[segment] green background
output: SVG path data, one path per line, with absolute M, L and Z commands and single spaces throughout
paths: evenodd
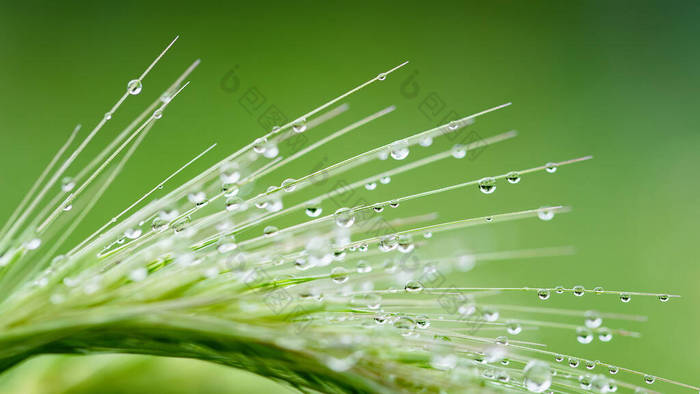
M 680 294 L 684 297 L 662 305 L 654 299 L 635 298 L 628 304 L 588 297 L 559 303 L 571 307 L 648 314 L 648 323 L 628 325 L 644 334 L 642 339 L 617 338 L 608 344 L 578 345 L 568 337 L 540 337 L 551 347 L 698 385 L 700 266 L 697 262 L 700 124 L 698 116 L 700 1 L 681 1 L 293 2 L 16 2 L 0 2 L 0 216 L 6 218 L 77 122 L 92 128 L 127 86 L 176 33 L 182 38 L 144 83 L 144 92 L 127 103 L 122 114 L 96 138 L 89 153 L 105 143 L 195 58 L 203 59 L 189 86 L 174 103 L 82 229 L 83 236 L 210 144 L 217 141 L 219 147 L 180 178 L 194 174 L 264 132 L 257 120 L 260 113 L 249 114 L 238 101 L 253 86 L 291 119 L 406 59 L 412 61 L 406 68 L 349 99 L 352 110 L 334 125 L 342 125 L 394 103 L 399 110 L 325 150 L 333 162 L 432 126 L 440 119 L 428 119 L 420 110 L 421 100 L 435 92 L 450 110 L 464 115 L 511 100 L 515 104 L 474 125 L 482 137 L 513 128 L 521 132 L 517 139 L 488 148 L 477 160 L 443 163 L 394 185 L 393 194 L 375 195 L 379 199 L 592 153 L 596 160 L 561 169 L 556 174 L 527 177 L 517 186 L 500 185 L 492 197 L 469 191 L 449 193 L 410 208 L 422 212 L 438 207 L 445 220 L 563 203 L 575 210 L 550 222 L 506 224 L 470 232 L 470 247 L 480 250 L 502 250 L 523 247 L 575 245 L 576 256 L 513 264 L 505 263 L 474 270 L 469 283 L 486 286 L 583 286 Z M 145 361 L 163 373 L 152 373 L 152 383 L 186 372 L 192 381 L 234 391 L 253 391 L 258 378 L 201 363 Z M 118 375 L 105 373 L 102 380 L 141 389 L 146 367 Z M 421 88 L 416 99 L 402 94 L 402 84 L 412 74 Z M 222 78 L 232 69 L 241 84 L 235 93 L 221 89 Z M 290 176 L 303 175 L 319 158 L 315 156 L 289 168 Z M 46 386 L 60 385 L 48 375 Z

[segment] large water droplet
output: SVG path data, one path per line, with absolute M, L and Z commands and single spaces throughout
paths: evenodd
M 598 329 L 597 333 L 598 335 L 598 339 L 602 342 L 610 342 L 612 338 L 612 332 L 607 328 L 603 327 L 603 328 Z
M 653 384 L 655 381 L 655 377 L 651 375 L 645 375 L 644 378 L 645 383 L 649 384 Z
M 339 208 L 335 213 L 335 221 L 338 226 L 345 228 L 349 228 L 354 224 L 355 220 L 355 216 L 353 212 L 352 212 L 350 208 Z
M 127 90 L 129 94 L 134 95 L 138 95 L 142 90 L 142 83 L 139 79 L 136 79 L 129 81 L 127 85 Z
M 658 297 L 659 301 L 663 303 L 667 302 L 670 298 L 670 296 L 665 294 L 661 294 L 663 295 L 658 295 Z
M 124 233 L 125 236 L 130 239 L 136 239 L 141 236 L 142 232 L 142 230 L 138 228 L 130 228 L 132 229 L 127 229 Z
M 384 176 L 380 178 L 380 183 L 383 184 L 389 184 L 391 181 L 391 177 L 389 176 Z
M 265 144 L 267 143 L 267 139 L 263 137 L 260 137 L 255 140 L 253 144 L 253 149 L 256 153 L 261 154 L 265 151 Z
M 539 289 L 538 292 L 538 298 L 542 300 L 547 300 L 550 296 L 550 291 L 546 289 Z
M 322 208 L 320 206 L 315 205 L 306 207 L 305 212 L 307 216 L 312 217 L 316 217 L 320 216 L 322 212 Z
M 496 189 L 496 181 L 495 179 L 491 177 L 481 179 L 478 183 L 480 191 L 486 194 L 490 194 L 494 192 Z
M 298 120 L 294 123 L 292 127 L 294 132 L 299 133 L 303 133 L 307 128 L 306 120 L 307 119 L 303 118 Z
M 409 154 L 409 151 L 408 144 L 404 142 L 398 142 L 393 144 L 392 143 L 390 154 L 393 159 L 398 160 L 402 160 L 406 158 Z
M 579 285 L 575 286 L 574 286 L 572 290 L 574 295 L 579 297 L 584 295 L 585 293 L 585 289 L 583 286 Z
M 198 206 L 204 205 L 207 201 L 205 192 L 200 191 L 199 192 L 195 192 L 191 193 L 188 194 L 188 200 L 192 203 Z
M 508 322 L 506 328 L 507 326 L 507 332 L 512 335 L 516 335 L 520 333 L 522 330 L 522 326 L 517 322 Z
M 73 190 L 76 185 L 72 178 L 70 177 L 65 177 L 62 179 L 61 190 L 64 192 L 68 192 L 72 190 Z
M 547 390 L 551 386 L 552 380 L 552 374 L 548 365 L 544 362 L 537 360 L 531 360 L 526 365 L 523 371 L 523 382 L 527 390 L 531 392 L 541 393 Z

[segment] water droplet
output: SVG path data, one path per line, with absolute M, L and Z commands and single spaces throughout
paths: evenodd
M 495 179 L 491 177 L 481 179 L 478 183 L 480 191 L 486 194 L 490 194 L 494 192 L 496 189 L 496 181 Z
M 414 320 L 409 317 L 402 316 L 397 319 L 393 324 L 396 329 L 400 330 L 401 335 L 408 336 L 412 335 L 416 325 Z
M 415 320 L 417 328 L 421 329 L 425 329 L 429 328 L 431 324 L 430 321 L 427 316 L 423 315 L 418 315 Z
M 397 237 L 393 235 L 385 237 L 379 241 L 379 250 L 383 252 L 388 252 L 398 247 L 398 237 Z
M 372 208 L 374 212 L 380 213 L 381 212 L 384 210 L 384 207 L 380 205 L 377 205 Z
M 64 192 L 68 192 L 72 190 L 73 190 L 76 185 L 72 178 L 70 177 L 65 177 L 62 179 L 61 190 Z
M 368 273 L 372 271 L 372 267 L 364 261 L 360 261 L 357 265 L 357 272 L 360 273 Z
M 433 142 L 433 138 L 429 136 L 423 136 L 419 141 L 419 145 L 420 145 L 423 147 L 427 147 L 431 146 Z
M 495 342 L 496 344 L 505 346 L 508 345 L 508 338 L 505 336 L 498 336 L 495 340 Z
M 276 234 L 279 230 L 276 226 L 266 226 L 263 231 L 263 235 L 267 237 L 270 237 Z
M 564 360 L 564 356 L 559 354 L 556 354 L 555 357 L 555 361 L 558 362 L 562 362 Z
M 541 393 L 548 390 L 552 382 L 552 373 L 548 365 L 544 362 L 537 360 L 530 360 L 526 365 L 523 371 L 523 383 L 528 391 L 532 392 Z
M 253 149 L 256 153 L 261 154 L 265 151 L 265 144 L 267 143 L 267 139 L 263 137 L 259 138 L 258 138 L 254 141 L 253 148 Z
M 380 73 L 379 75 L 378 73 L 377 79 L 380 81 L 384 81 L 386 78 L 387 77 L 386 73 Z
M 136 79 L 129 81 L 127 85 L 127 90 L 129 94 L 134 95 L 138 95 L 142 90 L 142 83 L 139 79 Z
M 593 339 L 593 335 L 591 331 L 588 329 L 581 327 L 580 327 L 576 329 L 577 335 L 577 341 L 582 344 L 587 344 L 591 343 Z
M 389 176 L 384 176 L 380 178 L 380 183 L 383 184 L 389 184 L 391 181 L 391 177 Z
M 563 286 L 556 286 L 555 288 L 555 292 L 558 294 L 560 294 L 564 293 L 565 290 Z
M 106 120 L 110 120 L 112 117 L 112 112 L 106 112 L 104 115 L 104 119 Z
M 489 309 L 482 309 L 482 314 L 486 321 L 491 322 L 498 320 L 500 314 L 497 310 Z
M 333 282 L 339 284 L 345 283 L 349 278 L 349 277 L 348 273 L 346 269 L 342 267 L 334 267 L 331 271 L 330 275 Z
M 70 211 L 73 207 L 73 205 L 72 204 L 68 204 L 66 205 L 62 208 L 62 210 L 68 212 L 66 211 Z
M 339 208 L 335 213 L 335 220 L 337 225 L 344 228 L 349 228 L 354 224 L 355 220 L 355 216 L 353 212 L 352 212 L 350 208 Z
M 409 154 L 409 150 L 408 145 L 406 142 L 398 142 L 393 144 L 392 143 L 390 154 L 393 159 L 398 160 L 402 160 L 406 158 Z
M 601 325 L 603 320 L 599 313 L 595 311 L 586 311 L 584 314 L 584 319 L 585 325 L 589 328 L 597 328 Z
M 553 173 L 557 171 L 557 164 L 555 163 L 549 162 L 551 163 L 547 163 L 545 167 L 546 172 L 551 173 Z
M 398 251 L 402 253 L 407 253 L 412 252 L 415 246 L 411 241 L 410 239 L 406 238 L 400 238 L 398 242 Z
M 153 114 L 153 118 L 155 119 L 159 119 L 162 118 L 163 113 L 162 109 L 158 108 L 160 109 L 155 110 Z
M 263 156 L 269 159 L 272 159 L 278 156 L 279 152 L 279 149 L 277 145 L 273 143 L 267 143 L 265 146 L 264 153 L 263 151 Z
M 381 312 L 377 312 L 374 317 L 374 320 L 377 324 L 382 325 L 386 323 L 389 320 L 387 314 Z
M 134 282 L 139 282 L 145 280 L 148 274 L 148 270 L 144 267 L 140 267 L 133 270 L 129 273 L 129 279 Z
M 452 148 L 451 153 L 452 156 L 457 159 L 460 159 L 465 157 L 467 152 L 466 146 L 459 144 L 457 144 Z
M 390 207 L 393 208 L 397 208 L 399 206 L 399 202 L 397 201 L 391 201 L 389 204 Z
M 204 192 L 200 191 L 199 192 L 195 192 L 191 193 L 188 194 L 188 200 L 192 203 L 198 206 L 204 205 L 207 201 L 206 195 Z
M 230 197 L 226 199 L 225 204 L 227 212 L 228 211 L 233 211 L 237 210 L 241 208 L 244 201 L 239 197 L 233 196 L 235 197 Z
M 130 239 L 136 239 L 142 235 L 142 230 L 138 228 L 130 228 L 132 229 L 127 229 L 124 233 L 125 236 Z
M 307 216 L 312 217 L 316 217 L 320 216 L 322 212 L 322 208 L 319 206 L 313 205 L 315 206 L 310 206 L 306 207 L 305 212 Z
M 40 247 L 41 244 L 41 240 L 38 238 L 34 238 L 30 240 L 25 244 L 25 249 L 30 250 L 34 250 Z
M 602 327 L 604 328 L 600 328 L 597 332 L 598 336 L 598 339 L 602 342 L 610 342 L 612 338 L 612 333 L 608 328 Z
M 448 127 L 449 130 L 455 130 L 459 127 L 459 123 L 456 121 L 452 121 L 450 122 L 449 122 L 447 127 Z
M 595 295 L 599 295 L 603 294 L 604 288 L 600 286 L 598 286 L 594 288 L 593 291 Z
M 366 184 L 365 185 L 365 189 L 371 191 L 371 190 L 375 190 L 377 186 L 376 182 L 370 182 Z
M 406 282 L 405 289 L 407 292 L 416 293 L 423 291 L 424 288 L 422 283 L 418 281 L 414 280 L 413 280 Z
M 428 232 L 424 233 L 423 237 L 426 239 L 428 239 L 432 238 L 433 235 L 432 232 Z
M 296 180 L 291 178 L 288 178 L 283 181 L 281 185 L 285 192 L 291 192 L 295 190 L 296 186 Z
M 374 310 L 379 309 L 381 305 L 382 297 L 378 294 L 370 293 L 365 296 L 365 299 L 367 307 Z
M 644 378 L 645 383 L 649 384 L 653 384 L 655 381 L 655 377 L 651 375 L 645 375 Z
M 670 298 L 670 296 L 665 294 L 661 295 L 658 295 L 658 300 L 663 303 L 667 302 Z
M 575 358 L 571 357 L 568 360 L 568 362 L 569 366 L 573 368 L 577 368 L 579 365 L 579 360 Z
M 547 300 L 550 296 L 550 291 L 546 289 L 539 289 L 538 292 L 538 298 L 541 300 Z
M 506 328 L 507 326 L 507 332 L 512 335 L 516 335 L 522 332 L 522 326 L 517 322 L 508 322 Z
M 620 295 L 620 299 L 623 303 L 627 303 L 630 302 L 631 298 L 631 295 L 627 293 L 623 293 L 621 294 Z
M 610 374 L 613 375 L 617 374 L 619 370 L 619 368 L 615 366 L 610 366 L 608 371 L 609 371 Z
M 507 181 L 511 184 L 516 184 L 520 182 L 521 178 L 519 173 L 515 171 L 510 171 L 506 176 Z
M 583 286 L 577 285 L 578 286 L 574 286 L 572 290 L 574 295 L 579 297 L 584 295 L 585 294 L 585 290 Z
M 294 132 L 299 133 L 303 133 L 307 128 L 306 120 L 307 119 L 303 118 L 298 120 L 294 123 L 292 127 Z
M 596 364 L 595 362 L 588 360 L 586 360 L 585 363 L 585 368 L 589 370 L 591 370 L 595 368 Z
M 547 208 L 540 208 L 537 212 L 538 218 L 543 221 L 549 221 L 553 219 L 555 215 L 555 214 L 554 210 Z

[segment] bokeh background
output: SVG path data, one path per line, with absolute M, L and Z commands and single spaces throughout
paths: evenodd
M 700 142 L 698 104 L 700 57 L 696 40 L 700 33 L 700 1 L 627 1 L 281 2 L 139 2 L 0 2 L 0 218 L 7 217 L 77 122 L 91 128 L 127 86 L 176 33 L 182 38 L 144 83 L 144 92 L 129 101 L 120 117 L 91 144 L 92 153 L 105 143 L 194 59 L 202 59 L 190 86 L 173 104 L 76 237 L 86 234 L 214 141 L 219 147 L 180 178 L 196 173 L 265 131 L 257 121 L 262 112 L 248 111 L 239 101 L 251 87 L 256 90 L 291 119 L 406 59 L 412 63 L 388 79 L 350 98 L 351 111 L 333 124 L 343 125 L 394 103 L 398 111 L 321 152 L 336 161 L 435 125 L 449 113 L 464 115 L 511 100 L 515 105 L 480 120 L 474 127 L 483 137 L 513 128 L 520 130 L 519 138 L 489 148 L 476 160 L 447 163 L 395 184 L 394 192 L 401 194 L 592 153 L 596 160 L 525 179 L 517 186 L 502 185 L 492 196 L 460 191 L 428 201 L 449 219 L 563 203 L 574 209 L 550 223 L 512 223 L 469 232 L 468 246 L 479 251 L 562 245 L 575 245 L 577 255 L 511 264 L 505 263 L 474 270 L 466 280 L 482 286 L 583 286 L 680 294 L 684 297 L 661 305 L 657 300 L 635 298 L 628 304 L 586 296 L 560 305 L 649 315 L 649 321 L 629 327 L 644 332 L 641 339 L 618 338 L 607 344 L 580 345 L 568 337 L 540 335 L 551 347 L 694 384 L 698 381 L 700 302 L 698 248 Z M 243 372 L 194 361 L 127 356 L 51 357 L 32 360 L 0 378 L 1 392 L 152 392 L 245 392 L 286 390 L 283 386 Z M 426 116 L 420 104 L 434 94 L 446 105 L 439 117 Z M 317 156 L 288 169 L 298 174 L 317 162 Z

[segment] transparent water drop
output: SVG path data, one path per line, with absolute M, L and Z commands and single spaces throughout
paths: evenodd
M 306 207 L 305 211 L 306 215 L 310 217 L 315 217 L 313 218 L 320 216 L 322 213 L 322 208 L 319 206 L 313 205 L 315 206 L 310 206 Z
M 611 375 L 614 375 L 618 373 L 619 369 L 618 367 L 614 366 L 610 366 L 608 370 Z
M 388 236 L 381 239 L 378 246 L 380 251 L 384 252 L 388 252 L 397 248 L 398 246 L 398 237 L 391 235 L 393 236 Z
M 188 194 L 188 200 L 192 203 L 198 206 L 204 205 L 207 201 L 206 195 L 204 192 L 200 191 L 199 192 L 195 192 L 191 193 Z
M 263 137 L 260 137 L 255 140 L 253 144 L 253 149 L 256 153 L 261 154 L 265 151 L 265 144 L 267 143 L 267 139 Z
M 519 183 L 521 179 L 520 174 L 516 171 L 510 171 L 506 176 L 506 180 L 511 184 L 515 184 Z
M 411 317 L 401 316 L 393 324 L 394 328 L 399 329 L 402 336 L 408 336 L 412 335 L 416 325 L 415 321 Z
M 491 177 L 487 177 L 487 178 L 480 179 L 478 183 L 479 189 L 480 191 L 485 194 L 489 194 L 493 193 L 496 189 L 496 181 L 495 179 Z
M 497 310 L 491 309 L 483 309 L 482 311 L 482 315 L 486 321 L 491 322 L 497 321 L 500 315 L 500 314 Z
M 269 225 L 271 226 L 266 226 L 263 231 L 263 235 L 267 237 L 270 237 L 275 235 L 279 230 L 276 226 L 273 226 Z
M 555 215 L 555 211 L 549 208 L 540 208 L 537 212 L 538 218 L 543 221 L 549 221 L 553 219 Z
M 131 239 L 136 239 L 142 235 L 142 230 L 138 228 L 129 228 L 131 229 L 127 229 L 124 233 L 125 237 Z
M 139 282 L 145 280 L 148 274 L 148 270 L 144 267 L 140 267 L 133 270 L 129 273 L 129 279 L 134 282 Z
M 423 147 L 427 147 L 431 146 L 433 142 L 433 138 L 429 136 L 423 136 L 419 141 L 419 145 Z
M 627 303 L 630 302 L 631 298 L 631 295 L 627 293 L 623 293 L 621 294 L 620 295 L 620 299 L 623 303 Z
M 390 207 L 393 208 L 397 208 L 399 206 L 399 202 L 397 201 L 391 201 L 389 204 Z
M 555 357 L 555 361 L 558 362 L 562 362 L 564 360 L 564 356 L 559 354 L 556 354 Z
M 381 205 L 377 205 L 372 208 L 374 212 L 381 213 L 384 209 L 385 208 Z
M 360 273 L 368 273 L 372 271 L 372 267 L 364 261 L 360 261 L 357 265 L 357 272 Z
M 62 209 L 67 212 L 68 211 L 72 210 L 73 206 L 72 204 L 69 204 L 65 205 Z
M 539 299 L 542 300 L 546 300 L 550 298 L 550 291 L 546 289 L 539 289 L 537 293 Z
M 127 85 L 127 90 L 129 94 L 134 95 L 138 95 L 142 90 L 142 83 L 139 79 L 136 79 L 129 81 Z
M 602 323 L 603 320 L 599 312 L 593 311 L 586 311 L 584 314 L 584 320 L 586 327 L 594 329 L 594 328 L 598 328 Z
M 380 183 L 383 184 L 389 184 L 391 181 L 391 177 L 389 176 L 384 176 L 380 178 Z
M 563 286 L 556 286 L 555 288 L 555 292 L 558 294 L 563 294 L 565 290 Z
M 453 147 L 450 154 L 455 158 L 458 159 L 464 158 L 466 156 L 467 150 L 466 146 L 460 144 L 458 144 Z
M 665 294 L 661 295 L 658 295 L 658 300 L 663 303 L 667 302 L 670 298 L 670 296 Z
M 347 228 L 351 227 L 355 221 L 355 216 L 353 212 L 352 212 L 350 208 L 339 208 L 335 213 L 335 220 L 336 224 L 340 227 Z
M 418 315 L 415 320 L 416 324 L 416 327 L 420 329 L 425 329 L 429 328 L 431 324 L 430 321 L 427 316 L 423 315 Z
M 589 370 L 591 370 L 595 368 L 596 364 L 595 362 L 588 360 L 586 360 L 585 363 L 585 368 Z
M 337 284 L 341 284 L 346 282 L 349 278 L 349 276 L 348 272 L 345 268 L 341 267 L 334 267 L 331 271 L 330 275 L 333 282 Z
M 161 119 L 163 114 L 163 113 L 162 109 L 158 108 L 160 109 L 155 110 L 153 114 L 153 118 L 156 119 Z
M 459 127 L 459 123 L 456 121 L 452 121 L 450 122 L 449 122 L 447 127 L 448 127 L 449 130 L 455 130 Z
M 433 235 L 432 232 L 427 232 L 423 234 L 423 236 L 425 239 L 429 239 L 432 238 Z
M 365 299 L 367 307 L 374 310 L 379 309 L 381 305 L 382 299 L 382 297 L 378 294 L 371 293 L 366 295 Z
M 579 365 L 579 360 L 575 358 L 571 357 L 568 360 L 568 362 L 569 366 L 573 368 L 577 368 Z
M 294 123 L 292 127 L 294 132 L 297 133 L 303 133 L 307 128 L 306 120 L 307 119 L 303 118 L 298 120 Z
M 576 333 L 577 341 L 582 344 L 587 344 L 591 343 L 593 339 L 593 335 L 591 331 L 586 328 L 581 327 L 577 328 Z
M 385 74 L 387 73 L 381 73 L 379 74 L 378 74 L 377 78 L 379 81 L 383 81 L 386 80 L 387 75 Z
M 375 190 L 377 186 L 377 183 L 375 182 L 368 182 L 370 183 L 366 183 L 364 187 L 366 188 L 364 189 L 371 191 L 371 190 Z
M 234 211 L 239 210 L 244 202 L 240 197 L 233 196 L 235 197 L 230 197 L 226 199 L 225 204 L 226 210 L 229 211 Z
M 495 340 L 495 342 L 496 344 L 505 346 L 508 345 L 508 338 L 505 336 L 498 336 Z
M 579 297 L 584 295 L 585 294 L 585 290 L 583 286 L 577 285 L 578 286 L 574 286 L 572 290 L 574 295 Z
M 112 117 L 112 112 L 106 112 L 104 115 L 104 119 L 106 120 L 110 120 Z
M 288 178 L 283 181 L 281 185 L 282 187 L 285 192 L 291 192 L 295 190 L 296 186 L 296 180 L 291 178 Z
M 593 291 L 595 295 L 602 295 L 604 290 L 604 288 L 600 286 L 598 286 L 594 288 Z
M 410 239 L 406 238 L 400 238 L 398 244 L 398 251 L 402 253 L 408 253 L 414 250 L 415 245 L 412 243 Z
M 411 280 L 406 283 L 405 287 L 404 287 L 407 292 L 414 293 L 422 292 L 424 288 L 423 284 L 420 282 L 416 280 Z
M 390 152 L 391 157 L 396 160 L 402 160 L 406 158 L 410 153 L 409 148 L 407 143 L 403 142 L 398 142 L 393 144 L 392 144 Z
M 277 145 L 273 143 L 268 143 L 265 145 L 263 155 L 265 158 L 272 159 L 278 156 L 279 152 L 279 149 Z
M 510 321 L 512 322 L 508 322 L 506 328 L 507 328 L 507 332 L 512 335 L 516 335 L 522 332 L 522 327 L 518 322 L 514 322 Z
M 62 179 L 61 190 L 64 192 L 69 192 L 74 189 L 76 185 L 72 177 L 65 177 Z
M 374 317 L 374 321 L 379 325 L 382 325 L 386 323 L 389 319 L 387 314 L 381 312 L 377 312 Z
M 655 382 L 656 378 L 654 376 L 650 375 L 645 375 L 644 378 L 644 382 L 648 384 L 653 384 Z
M 553 173 L 557 171 L 557 164 L 555 163 L 549 162 L 551 163 L 547 163 L 545 167 L 546 172 L 551 173 Z
M 552 372 L 548 365 L 544 362 L 537 360 L 530 360 L 526 365 L 523 371 L 523 383 L 526 389 L 531 392 L 540 393 L 544 392 L 549 389 L 552 383 Z
M 604 328 L 600 328 L 597 332 L 598 336 L 598 339 L 602 342 L 610 342 L 613 336 L 611 331 L 607 328 L 603 327 Z
M 30 250 L 35 250 L 39 248 L 41 244 L 41 239 L 37 238 L 34 238 L 30 240 L 25 244 L 25 249 Z

